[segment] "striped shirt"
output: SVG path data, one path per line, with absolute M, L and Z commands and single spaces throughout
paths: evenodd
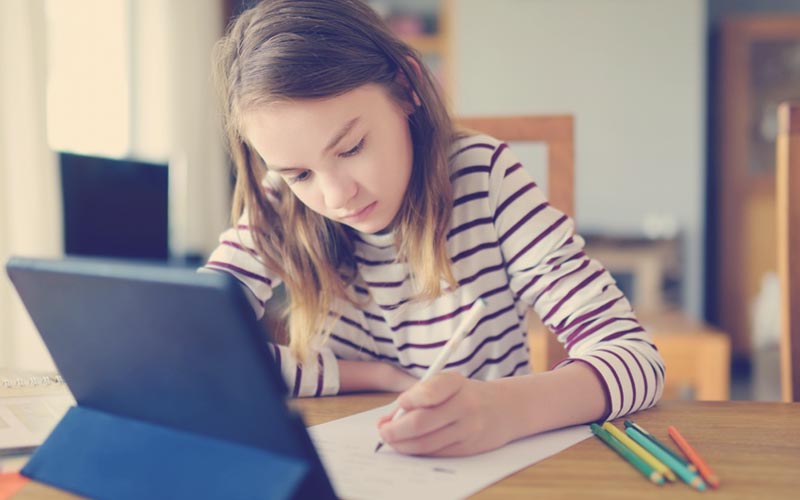
M 362 304 L 357 307 L 343 301 L 335 306 L 342 315 L 326 344 L 318 349 L 315 363 L 296 364 L 285 346 L 272 346 L 290 390 L 297 396 L 337 394 L 339 385 L 336 359 L 384 361 L 420 378 L 476 299 L 483 297 L 489 306 L 445 366 L 468 377 L 485 380 L 530 373 L 525 315 L 532 307 L 550 331 L 565 345 L 569 356 L 555 367 L 578 361 L 591 367 L 602 383 L 610 412 L 607 418 L 614 418 L 654 405 L 663 391 L 664 369 L 661 357 L 608 272 L 583 252 L 583 239 L 575 233 L 573 221 L 548 203 L 544 195 L 506 144 L 484 135 L 459 138 L 453 145 L 450 164 L 454 196 L 447 246 L 457 287 L 428 302 L 408 301 L 416 294 L 407 263 L 397 262 L 393 234 L 353 234 L 358 275 L 352 289 Z M 232 273 L 251 293 L 259 316 L 279 278 L 256 260 L 249 232 L 230 229 L 221 235 L 220 242 L 205 268 Z

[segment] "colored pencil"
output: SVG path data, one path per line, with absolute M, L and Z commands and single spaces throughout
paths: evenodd
M 700 491 L 706 490 L 706 485 L 700 476 L 695 472 L 690 471 L 686 466 L 676 460 L 643 434 L 633 427 L 627 427 L 626 432 L 631 438 L 673 470 L 683 481 Z
M 606 430 L 614 437 L 654 468 L 658 472 L 662 474 L 668 480 L 672 482 L 676 481 L 676 477 L 672 470 L 650 453 L 635 442 L 623 432 L 609 422 L 605 422 L 602 427 Z
M 598 438 L 615 451 L 637 469 L 652 482 L 659 485 L 663 485 L 664 481 L 664 477 L 646 462 L 626 447 L 609 433 L 597 424 L 594 423 L 590 425 L 592 431 Z
M 717 488 L 719 484 L 719 480 L 704 460 L 700 457 L 699 453 L 695 450 L 674 426 L 668 426 L 668 433 L 678 447 L 697 468 L 700 474 L 709 485 L 713 488 Z
M 691 471 L 694 472 L 698 472 L 696 466 L 682 457 L 657 439 L 651 434 L 643 428 L 631 420 L 627 419 L 623 422 L 626 428 L 631 427 L 635 428 L 642 434 L 653 442 L 653 443 L 661 448 L 676 460 L 681 463 Z

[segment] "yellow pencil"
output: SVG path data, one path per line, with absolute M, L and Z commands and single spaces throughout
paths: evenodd
M 625 434 L 609 422 L 605 422 L 602 427 L 619 440 L 633 452 L 657 471 L 664 475 L 667 480 L 674 482 L 678 479 L 672 470 Z

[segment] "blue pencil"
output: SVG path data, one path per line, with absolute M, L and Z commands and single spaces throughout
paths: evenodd
M 627 427 L 626 432 L 631 438 L 671 469 L 686 483 L 700 491 L 706 490 L 706 484 L 698 474 L 689 470 L 689 469 L 657 445 L 650 439 L 633 427 Z
M 647 438 L 649 439 L 656 445 L 662 449 L 676 460 L 693 472 L 698 472 L 696 466 L 682 457 L 667 446 L 658 440 L 651 434 L 643 428 L 631 420 L 627 419 L 623 423 L 626 429 L 630 427 L 634 428 Z

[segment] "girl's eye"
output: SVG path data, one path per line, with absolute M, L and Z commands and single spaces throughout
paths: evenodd
M 307 180 L 310 175 L 310 172 L 306 170 L 295 176 L 290 177 L 288 180 L 290 184 L 293 184 L 298 182 L 302 182 L 306 180 Z
M 362 138 L 356 146 L 349 150 L 340 154 L 339 156 L 343 158 L 345 158 L 353 156 L 359 153 L 363 147 L 366 138 Z
M 339 154 L 339 157 L 346 158 L 354 156 L 358 154 L 362 150 L 365 143 L 365 137 L 363 137 L 354 147 L 349 150 Z M 311 174 L 310 170 L 305 170 L 295 176 L 289 177 L 286 181 L 291 184 L 302 182 L 308 180 Z

